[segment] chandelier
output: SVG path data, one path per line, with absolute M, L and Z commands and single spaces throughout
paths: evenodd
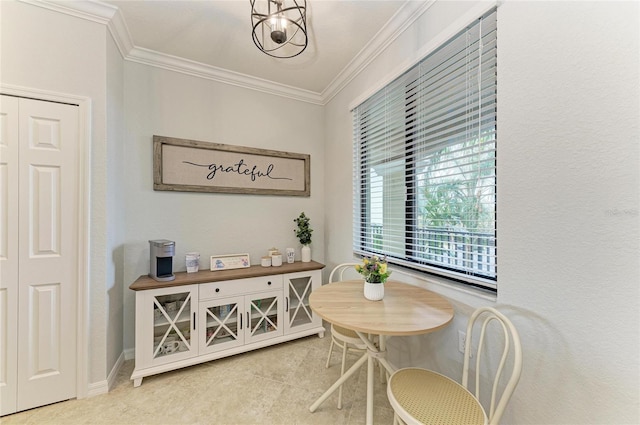
M 291 58 L 300 54 L 306 49 L 308 42 L 306 19 L 306 0 L 251 0 L 252 37 L 255 44 L 261 51 L 270 56 L 278 58 Z

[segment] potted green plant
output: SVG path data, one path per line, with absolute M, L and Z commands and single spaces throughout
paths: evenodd
M 301 252 L 302 262 L 307 262 L 311 261 L 311 254 L 309 246 L 311 242 L 311 237 L 313 230 L 310 226 L 310 219 L 306 216 L 304 212 L 299 213 L 301 214 L 293 221 L 297 224 L 297 228 L 294 231 L 298 239 L 303 246 Z

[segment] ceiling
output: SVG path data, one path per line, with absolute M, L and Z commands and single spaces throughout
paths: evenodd
M 301 55 L 287 59 L 275 59 L 261 52 L 253 43 L 251 29 L 251 6 L 249 0 L 200 0 L 196 1 L 176 0 L 118 0 L 99 3 L 112 9 L 116 25 L 110 24 L 112 34 L 126 59 L 146 63 L 235 84 L 286 95 L 321 104 L 334 94 L 344 82 L 357 72 L 359 66 L 377 53 L 419 9 L 429 2 L 400 0 L 307 0 L 307 18 L 309 45 Z

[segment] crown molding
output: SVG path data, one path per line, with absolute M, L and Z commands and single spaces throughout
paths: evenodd
M 407 0 L 405 4 L 391 19 L 332 81 L 329 86 L 319 93 L 254 77 L 240 73 L 135 46 L 122 14 L 117 7 L 95 0 L 77 1 L 19 0 L 29 4 L 106 25 L 124 60 L 134 62 L 236 86 L 318 105 L 325 105 L 346 86 L 437 0 L 419 1 Z
M 321 94 L 323 101 L 323 105 L 327 103 L 343 89 L 411 25 L 436 2 L 436 0 L 420 1 L 416 1 L 408 0 L 380 30 L 374 35 L 370 41 L 334 79 Z
M 130 53 L 135 47 L 134 43 L 120 9 L 116 8 L 116 12 L 108 23 L 107 25 L 110 33 L 123 58 L 127 59 Z
M 129 53 L 134 47 L 133 42 L 121 12 L 117 7 L 109 4 L 98 1 L 62 1 L 40 0 L 18 0 L 24 3 L 93 22 L 99 23 L 107 26 L 123 58 L 126 59 Z
M 227 84 L 302 101 L 319 105 L 323 104 L 322 99 L 318 93 L 254 77 L 201 63 L 143 48 L 134 47 L 129 54 L 126 59 L 130 61 L 186 74 Z
M 371 39 L 371 40 L 339 73 L 321 94 L 324 104 L 326 104 L 343 89 L 392 43 L 417 19 L 432 6 L 435 4 L 436 0 L 420 1 L 414 1 L 408 0 L 391 18 Z
M 20 2 L 29 4 L 72 16 L 107 25 L 116 13 L 118 11 L 117 7 L 104 3 L 96 1 L 62 1 L 40 0 L 19 0 Z

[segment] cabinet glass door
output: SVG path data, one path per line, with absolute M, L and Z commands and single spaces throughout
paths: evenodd
M 288 322 L 288 328 L 291 329 L 299 327 L 305 327 L 313 323 L 312 311 L 309 305 L 309 297 L 312 291 L 312 278 L 309 274 L 305 276 L 288 278 L 287 283 L 288 288 L 287 292 L 288 296 L 286 310 L 285 314 Z
M 248 339 L 254 341 L 270 338 L 274 336 L 283 334 L 280 321 L 282 308 L 281 302 L 282 296 L 281 292 L 272 293 L 247 296 L 248 300 L 247 313 L 249 325 L 248 332 Z
M 236 298 L 229 298 L 206 303 L 201 303 L 201 320 L 204 325 L 204 351 L 207 352 L 217 351 L 221 349 L 226 349 L 243 343 L 242 322 L 242 297 Z
M 191 330 L 192 328 L 192 321 L 191 316 L 192 292 L 183 292 L 164 295 L 158 295 L 153 297 L 153 313 L 154 317 L 153 322 L 154 336 L 152 358 L 157 359 L 168 356 L 172 356 L 193 350 Z

